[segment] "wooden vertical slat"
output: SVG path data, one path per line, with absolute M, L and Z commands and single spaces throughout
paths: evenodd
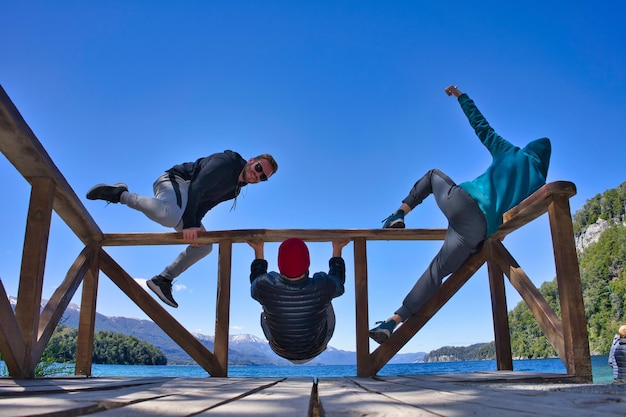
M 583 300 L 579 266 L 576 252 L 569 200 L 561 195 L 555 195 L 552 202 L 548 208 L 548 212 L 552 237 L 563 329 L 563 334 L 565 349 L 564 361 L 569 374 L 575 375 L 584 381 L 592 381 L 592 375 L 586 318 Z
M 226 377 L 228 369 L 229 324 L 230 320 L 229 314 L 230 310 L 231 269 L 232 261 L 232 242 L 228 241 L 220 243 L 219 247 L 218 268 L 217 298 L 216 305 L 216 319 L 214 349 L 214 353 L 221 370 L 212 376 Z
M 500 242 L 493 241 L 492 250 L 492 256 L 493 260 L 505 274 L 509 279 L 511 283 L 526 303 L 549 341 L 559 356 L 563 359 L 565 356 L 565 349 L 563 339 L 563 335 L 562 322 L 556 315 L 545 299 L 516 261 Z
M 54 293 L 47 303 L 41 314 L 39 326 L 39 332 L 36 346 L 32 350 L 32 361 L 39 362 L 44 350 L 61 318 L 75 293 L 88 269 L 89 252 L 93 252 L 91 248 L 84 248 L 79 255 L 70 268 L 64 280 Z
M 24 339 L 22 335 L 14 313 L 7 296 L 6 291 L 0 278 L 0 352 L 2 352 L 3 358 L 11 376 L 16 376 L 21 374 L 23 357 L 25 350 Z
M 18 302 L 16 306 L 16 318 L 24 338 L 25 346 L 23 364 L 19 378 L 33 378 L 36 365 L 31 358 L 31 351 L 37 342 L 44 275 L 55 188 L 53 181 L 47 178 L 31 178 L 32 187 L 27 221 L 18 291 Z
M 496 360 L 498 370 L 513 370 L 510 334 L 505 287 L 504 284 L 504 276 L 502 271 L 496 263 L 489 260 L 487 262 L 491 299 L 494 333 Z
M 89 269 L 83 280 L 83 282 L 77 340 L 76 355 L 75 375 L 88 376 L 92 376 L 92 364 L 95 329 L 97 298 L 99 278 L 99 262 L 100 248 L 91 252 L 88 261 Z
M 356 350 L 357 376 L 362 377 L 367 377 L 370 373 L 369 340 L 368 320 L 369 322 L 368 301 L 368 286 L 367 263 L 366 238 L 359 238 L 354 240 L 355 299 L 356 329 Z

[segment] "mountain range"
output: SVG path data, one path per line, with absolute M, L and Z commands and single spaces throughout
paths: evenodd
M 126 335 L 134 336 L 159 348 L 166 356 L 170 365 L 189 364 L 195 364 L 192 358 L 181 348 L 159 327 L 153 322 L 149 320 L 124 317 L 111 317 L 96 313 L 95 331 L 109 331 Z M 229 336 L 229 365 L 292 365 L 289 361 L 275 354 L 271 349 L 267 341 L 250 334 L 237 334 Z M 356 364 L 356 352 L 340 350 L 329 346 L 324 352 L 306 365 L 351 365 Z M 61 320 L 64 325 L 77 328 L 79 321 L 80 306 L 74 304 L 69 304 Z M 388 363 L 409 363 L 422 362 L 426 352 L 398 354 Z M 197 333 L 193 333 L 195 337 L 212 352 L 214 349 L 214 337 Z M 13 297 L 8 297 L 14 309 L 17 300 Z M 41 302 L 44 306 L 46 301 Z

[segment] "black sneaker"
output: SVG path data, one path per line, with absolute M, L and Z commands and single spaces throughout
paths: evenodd
M 110 203 L 119 203 L 121 194 L 125 191 L 129 191 L 127 185 L 123 183 L 117 183 L 112 185 L 98 184 L 92 187 L 87 193 L 86 198 L 92 200 L 104 200 Z
M 171 291 L 173 282 L 159 275 L 158 275 L 153 278 L 147 281 L 147 285 L 163 302 L 172 307 L 177 308 L 178 306 L 177 302 L 174 299 Z
M 393 331 L 396 326 L 395 320 L 390 320 L 386 322 L 380 321 L 375 323 L 379 325 L 374 328 L 369 330 L 369 335 L 372 339 L 381 344 L 387 341 L 393 332 Z
M 382 221 L 384 224 L 383 223 L 383 228 L 405 228 L 404 217 L 404 212 L 401 210 L 399 210 L 394 213 Z

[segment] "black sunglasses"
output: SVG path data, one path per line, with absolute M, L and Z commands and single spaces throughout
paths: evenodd
M 257 163 L 255 166 L 255 170 L 256 172 L 261 174 L 260 176 L 260 180 L 263 181 L 267 181 L 268 179 L 268 178 L 263 171 L 263 168 L 261 164 L 257 162 Z

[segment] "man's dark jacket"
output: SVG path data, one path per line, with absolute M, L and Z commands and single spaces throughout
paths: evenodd
M 251 266 L 251 296 L 262 305 L 271 334 L 270 347 L 279 355 L 290 360 L 303 360 L 313 358 L 325 350 L 328 332 L 327 319 L 327 310 L 333 298 L 340 296 L 344 293 L 345 273 L 345 263 L 341 257 L 332 257 L 329 262 L 329 273 L 317 272 L 310 278 L 307 272 L 303 278 L 296 280 L 289 280 L 277 272 L 267 272 L 268 265 L 265 259 L 255 259 Z
M 222 153 L 216 153 L 198 160 L 177 165 L 166 171 L 190 182 L 188 193 L 188 199 L 185 211 L 182 218 L 184 229 L 192 227 L 200 227 L 202 219 L 207 212 L 221 202 L 232 199 L 237 197 L 241 187 L 247 184 L 239 182 L 239 176 L 247 162 L 236 152 L 227 150 Z

